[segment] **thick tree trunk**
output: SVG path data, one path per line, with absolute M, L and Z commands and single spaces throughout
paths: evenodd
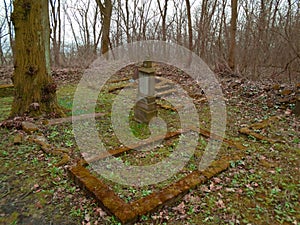
M 14 0 L 14 11 L 12 17 L 15 29 L 15 56 L 15 69 L 13 77 L 13 81 L 15 89 L 15 94 L 11 112 L 11 116 L 20 116 L 24 115 L 37 116 L 42 114 L 53 115 L 63 115 L 62 111 L 57 102 L 56 93 L 56 85 L 51 77 L 50 58 L 50 33 L 48 4 L 48 0 Z

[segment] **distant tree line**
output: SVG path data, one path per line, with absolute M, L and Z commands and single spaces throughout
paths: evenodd
M 174 42 L 189 48 L 197 54 L 213 68 L 222 73 L 237 73 L 256 78 L 263 78 L 270 75 L 275 76 L 283 75 L 291 79 L 300 72 L 300 2 L 296 0 L 201 0 L 197 1 L 181 0 L 81 0 L 74 1 L 57 0 L 49 0 L 49 11 L 51 31 L 51 57 L 52 65 L 58 67 L 79 66 L 86 67 L 93 61 L 98 54 L 104 53 L 111 48 L 134 41 L 155 39 Z M 0 19 L 0 65 L 11 64 L 15 36 L 11 18 L 11 13 L 13 9 L 13 0 L 5 0 Z

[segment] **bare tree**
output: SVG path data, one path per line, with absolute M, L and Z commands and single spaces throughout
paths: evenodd
M 104 54 L 107 52 L 108 52 L 110 44 L 110 31 L 112 12 L 112 4 L 111 0 L 104 0 L 104 2 L 103 4 L 100 0 L 96 0 L 96 2 L 99 8 L 102 15 L 102 23 L 103 27 L 102 32 L 101 49 L 101 53 Z
M 215 14 L 217 5 L 217 0 L 211 1 L 203 0 L 201 6 L 201 11 L 200 9 L 201 14 L 199 16 L 199 11 L 195 16 L 199 18 L 196 18 L 197 34 L 196 46 L 197 52 L 203 59 L 207 59 L 208 57 L 208 47 L 209 47 L 208 43 L 211 42 L 212 36 L 215 35 L 211 33 L 212 21 L 213 18 Z
M 228 61 L 229 66 L 233 71 L 235 68 L 235 64 L 236 64 L 235 60 L 236 54 L 235 55 L 236 44 L 236 40 L 237 22 L 238 12 L 237 8 L 238 8 L 237 4 L 237 0 L 231 0 L 231 22 L 230 35 L 231 33 L 230 40 L 229 56 Z
M 185 46 L 192 50 L 211 65 L 222 65 L 228 73 L 236 70 L 238 65 L 239 72 L 258 78 L 262 74 L 270 74 L 287 75 L 300 71 L 299 54 L 299 10 L 300 4 L 292 0 L 261 0 L 257 1 L 249 0 L 238 1 L 234 0 L 171 1 L 167 0 L 162 1 L 144 0 L 95 0 L 79 0 L 72 5 L 64 6 L 62 12 L 66 18 L 73 36 L 70 56 L 76 55 L 80 57 L 85 56 L 81 52 L 92 51 L 94 56 L 101 41 L 101 53 L 105 53 L 110 47 L 139 40 L 156 39 L 175 42 Z M 50 0 L 56 3 L 60 0 Z M 230 5 L 231 13 L 227 10 Z
M 125 0 L 125 11 L 121 0 L 118 0 L 117 3 L 118 3 L 117 12 L 118 12 L 117 17 L 117 29 L 119 29 L 119 32 L 122 31 L 120 32 L 124 31 L 126 35 L 126 42 L 129 43 L 131 42 L 132 38 L 132 36 L 130 32 L 132 26 L 130 23 L 130 12 L 129 1 L 127 0 Z M 122 36 L 120 33 L 118 36 Z M 120 37 L 121 39 L 123 38 L 121 37 Z
M 69 65 L 76 65 L 76 67 L 87 67 L 95 58 L 97 54 L 98 49 L 102 35 L 103 28 L 102 23 L 102 15 L 99 8 L 94 0 L 78 0 L 75 4 L 71 5 L 67 4 L 63 5 L 63 11 L 68 23 L 71 32 L 72 38 L 72 43 L 69 43 L 68 48 L 68 55 L 66 58 Z M 86 60 L 81 60 L 84 58 Z
M 191 8 L 190 1 L 188 0 L 186 0 L 187 15 L 188 23 L 188 27 L 189 41 L 189 45 L 188 45 L 190 50 L 192 51 L 193 49 L 193 32 L 192 23 Z
M 69 23 L 70 28 L 72 33 L 73 39 L 75 43 L 77 50 L 78 50 L 80 46 L 79 41 L 77 37 L 75 29 L 72 18 L 68 11 L 68 9 L 69 9 L 67 5 L 64 5 L 63 9 Z M 71 13 L 73 14 L 72 11 Z
M 51 26 L 52 30 L 51 37 L 50 35 L 52 42 L 53 46 L 54 64 L 56 66 L 60 66 L 60 52 L 61 46 L 62 30 L 61 11 L 61 1 L 59 0 L 50 0 L 49 3 L 50 1 L 51 22 Z
M 9 46 L 11 48 L 6 51 L 13 53 L 11 54 L 13 55 L 14 36 L 13 25 L 11 19 L 12 10 L 13 6 L 13 0 L 3 0 L 5 13 L 6 27 L 7 32 L 9 39 Z
M 0 65 L 6 64 L 7 62 L 4 55 L 4 46 L 6 41 L 5 37 L 9 34 L 6 33 L 6 25 L 5 27 L 6 23 L 5 18 L 0 18 Z
M 158 0 L 157 1 L 157 2 L 159 9 L 162 20 L 162 40 L 165 41 L 167 40 L 166 33 L 167 33 L 166 26 L 167 13 L 168 5 L 168 0 L 166 0 L 164 1 L 164 5 L 162 6 L 160 2 L 162 1 Z
M 175 1 L 173 2 L 174 10 L 174 21 L 170 27 L 170 32 L 172 32 L 171 36 L 174 42 L 175 41 L 177 43 L 181 45 L 184 43 L 183 36 L 184 25 L 186 21 L 186 14 L 184 10 L 184 5 L 179 2 Z
M 102 34 L 102 25 L 100 29 L 100 22 L 101 22 L 99 18 L 100 16 L 99 8 L 96 6 L 95 5 L 93 12 L 93 20 L 91 22 L 92 26 L 93 40 L 93 54 L 96 55 L 97 53 L 97 49 L 99 45 L 101 36 Z

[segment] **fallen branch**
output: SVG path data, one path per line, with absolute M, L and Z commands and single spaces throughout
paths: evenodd
M 279 140 L 275 140 L 264 136 L 254 131 L 257 130 L 259 130 L 264 128 L 270 125 L 270 123 L 279 119 L 279 117 L 275 116 L 273 116 L 268 119 L 261 121 L 263 122 L 255 123 L 247 127 L 242 128 L 238 131 L 242 134 L 246 134 L 245 135 L 251 136 L 259 140 L 266 141 L 272 144 L 275 143 L 284 143 L 284 141 Z M 255 130 L 253 130 L 254 128 Z

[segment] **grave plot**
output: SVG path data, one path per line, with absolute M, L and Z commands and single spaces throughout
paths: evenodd
M 193 156 L 184 168 L 169 179 L 163 182 L 154 185 L 139 187 L 120 185 L 102 177 L 94 171 L 93 173 L 93 168 L 89 167 L 89 163 L 95 166 L 98 160 L 105 160 L 105 155 L 89 159 L 89 162 L 82 162 L 71 168 L 70 172 L 75 181 L 90 194 L 96 198 L 106 211 L 115 216 L 121 221 L 126 224 L 134 221 L 143 215 L 167 204 L 170 204 L 186 193 L 200 184 L 205 182 L 212 177 L 227 169 L 231 161 L 240 160 L 244 148 L 231 142 L 226 139 L 227 144 L 223 144 L 219 155 L 209 168 L 203 171 L 198 171 L 197 166 L 202 155 L 207 141 L 200 133 L 199 143 L 198 148 Z M 113 149 L 109 152 L 119 160 L 123 162 L 127 165 L 139 165 L 139 166 L 152 164 L 161 161 L 171 153 L 174 146 L 176 146 L 176 139 L 179 135 L 183 135 L 184 132 L 173 132 L 166 135 L 163 142 L 163 147 L 151 150 L 147 152 L 141 152 L 125 148 Z M 157 137 L 158 139 L 163 137 Z
M 210 136 L 217 137 L 209 132 L 210 124 L 209 108 L 200 92 L 193 95 L 201 124 L 198 132 L 192 127 L 187 130 L 180 130 L 176 109 L 180 109 L 184 104 L 173 105 L 161 98 L 156 98 L 159 116 L 169 120 L 167 134 L 155 137 L 162 145 L 146 152 L 141 152 L 130 149 L 138 146 L 123 146 L 118 142 L 110 125 L 110 104 L 122 88 L 115 89 L 115 87 L 132 84 L 131 75 L 125 72 L 123 76 L 115 77 L 107 83 L 106 89 L 101 92 L 96 107 L 96 116 L 86 111 L 76 112 L 75 120 L 84 120 L 95 116 L 100 137 L 105 141 L 108 151 L 117 159 L 129 165 L 149 165 L 154 164 L 168 157 L 176 146 L 180 136 L 192 132 L 199 137 L 199 143 L 194 155 L 182 170 L 166 181 L 153 185 L 141 187 L 121 185 L 103 177 L 93 170 L 91 164 L 100 160 L 105 160 L 108 154 L 88 159 L 89 164 L 82 160 L 80 164 L 75 161 L 81 158 L 72 132 L 71 117 L 46 121 L 45 118 L 30 121 L 36 124 L 40 130 L 25 132 L 24 126 L 13 132 L 1 128 L 2 140 L 1 159 L 3 176 L 2 187 L 4 210 L 23 193 L 26 197 L 15 211 L 20 213 L 23 209 L 23 202 L 42 218 L 49 216 L 49 222 L 59 208 L 63 219 L 82 206 L 87 207 L 86 203 L 76 202 L 79 197 L 73 193 L 85 194 L 66 176 L 60 176 L 56 173 L 63 173 L 63 169 L 72 166 L 70 175 L 97 200 L 86 198 L 93 204 L 88 215 L 92 215 L 91 223 L 97 221 L 110 224 L 116 217 L 107 217 L 107 221 L 101 216 L 94 214 L 94 200 L 126 224 L 140 217 L 139 224 L 150 223 L 161 224 L 166 221 L 171 224 L 179 220 L 187 223 L 200 224 L 211 219 L 211 215 L 216 216 L 210 223 L 217 224 L 222 219 L 231 217 L 233 212 L 237 215 L 246 214 L 239 220 L 243 223 L 256 223 L 270 221 L 274 224 L 280 221 L 297 221 L 299 186 L 297 181 L 299 152 L 299 120 L 292 115 L 289 109 L 282 113 L 270 108 L 266 116 L 265 107 L 273 102 L 278 107 L 286 109 L 277 98 L 288 95 L 293 100 L 296 94 L 285 89 L 269 88 L 260 92 L 255 89 L 245 89 L 249 85 L 244 85 L 234 80 L 234 90 L 225 88 L 228 104 L 229 125 L 228 134 L 235 140 L 241 141 L 248 147 L 242 160 L 238 160 L 243 154 L 243 146 L 226 138 L 214 163 L 204 171 L 197 171 L 197 166 Z M 0 86 L 1 120 L 9 114 L 12 99 L 13 87 Z M 71 110 L 73 95 L 77 85 L 72 84 L 60 86 L 58 96 L 60 104 Z M 142 139 L 150 135 L 148 127 L 134 122 L 132 109 L 130 124 L 131 130 Z M 172 90 L 172 82 L 163 80 L 167 76 L 163 73 L 156 76 L 157 91 Z M 48 200 L 42 203 L 43 209 L 34 207 L 35 200 L 40 200 L 39 194 L 44 195 L 48 191 Z M 47 201 L 58 195 L 75 195 L 70 199 L 66 198 L 48 205 Z M 43 192 L 32 193 L 32 183 L 43 185 Z M 6 213 L 1 221 L 9 221 L 6 217 L 12 218 L 15 214 Z M 227 168 L 229 161 L 231 166 L 228 171 L 209 179 Z M 200 186 L 180 199 L 183 194 L 199 184 Z M 62 180 L 53 186 L 53 175 Z M 195 215 L 190 215 L 188 210 L 195 205 Z M 259 206 L 259 212 L 253 207 L 253 199 Z M 20 186 L 28 183 L 28 189 L 20 190 Z M 39 177 L 38 182 L 30 180 L 35 176 Z M 27 148 L 27 154 L 22 154 L 22 159 L 20 152 Z M 167 97 L 172 98 L 174 93 L 169 93 Z M 171 207 L 178 204 L 178 199 L 181 203 L 176 207 Z M 9 182 L 10 179 L 19 183 Z M 295 102 L 289 100 L 287 104 Z M 8 199 L 6 194 L 12 195 Z M 148 214 L 148 210 L 155 213 Z M 268 214 L 271 218 L 264 218 Z M 12 191 L 6 193 L 6 189 Z M 70 110 L 67 114 L 72 115 Z M 30 179 L 26 180 L 29 174 Z
M 182 171 L 167 181 L 154 186 L 150 186 L 142 188 L 123 186 L 114 183 L 92 172 L 92 168 L 89 168 L 87 163 L 79 164 L 71 168 L 70 172 L 77 183 L 95 197 L 102 206 L 110 213 L 116 216 L 124 223 L 133 221 L 142 215 L 164 205 L 174 201 L 191 189 L 227 168 L 230 161 L 236 161 L 240 156 L 237 150 L 242 150 L 243 147 L 225 139 L 225 143 L 222 147 L 222 150 L 218 158 L 208 170 L 199 173 L 197 169 L 197 165 L 205 147 L 207 142 L 206 138 L 210 136 L 209 132 L 202 129 L 200 132 L 201 136 L 199 140 L 198 148 L 194 156 Z M 123 147 L 116 148 L 114 145 L 109 152 L 109 153 L 128 164 L 142 165 L 151 164 L 160 161 L 170 153 L 176 144 L 176 138 L 185 132 L 182 131 L 178 132 L 170 132 L 164 137 L 157 137 L 157 140 L 164 139 L 163 148 L 155 149 L 146 153 L 137 152 L 129 148 Z M 112 132 L 108 131 L 112 128 L 108 126 L 104 132 L 105 124 L 99 129 L 107 136 L 106 143 L 107 147 L 114 144 Z M 105 159 L 107 155 L 101 155 L 88 161 L 91 163 L 101 159 Z M 136 133 L 147 135 L 144 127 L 138 127 L 140 130 Z M 106 120 L 103 116 L 101 119 Z
M 73 179 L 77 183 L 97 200 L 100 205 L 110 214 L 114 215 L 124 224 L 133 222 L 143 215 L 167 204 L 171 204 L 190 190 L 228 168 L 230 162 L 242 158 L 244 147 L 227 139 L 224 140 L 221 149 L 214 162 L 205 171 L 199 171 L 198 167 L 208 142 L 211 138 L 217 141 L 222 141 L 221 138 L 209 132 L 210 122 L 210 114 L 208 104 L 197 105 L 196 107 L 202 122 L 201 129 L 195 129 L 191 120 L 189 129 L 181 129 L 179 116 L 177 111 L 184 104 L 173 105 L 166 101 L 161 97 L 157 96 L 155 100 L 157 116 L 163 119 L 167 125 L 167 133 L 153 137 L 149 142 L 138 143 L 131 146 L 124 146 L 115 135 L 111 122 L 111 108 L 117 94 L 125 87 L 133 87 L 138 84 L 125 77 L 119 78 L 120 82 L 115 78 L 108 82 L 107 86 L 100 92 L 95 109 L 96 113 L 95 117 L 97 129 L 99 136 L 107 149 L 107 153 L 95 154 L 91 157 L 86 157 L 70 168 L 70 174 Z M 142 187 L 121 185 L 103 177 L 93 170 L 100 160 L 105 161 L 109 157 L 114 157 L 118 160 L 129 166 L 138 166 L 153 165 L 169 157 L 175 150 L 181 137 L 191 133 L 197 141 L 197 146 L 193 155 L 188 159 L 186 164 L 183 168 L 168 179 L 157 184 Z M 63 132 L 72 130 L 71 117 L 47 121 L 49 128 L 47 136 L 55 142 L 55 138 L 59 138 L 56 134 Z M 140 123 L 135 120 L 134 108 L 132 108 L 129 117 L 129 124 L 131 132 L 137 137 L 141 139 L 149 138 L 150 133 L 148 125 L 144 123 Z M 155 77 L 157 92 L 163 94 L 160 96 L 167 96 L 171 98 L 174 92 L 172 82 L 160 77 Z M 75 119 L 82 120 L 88 119 L 95 115 L 86 112 L 79 112 Z M 65 142 L 66 147 L 75 147 L 75 139 L 71 136 Z M 147 151 L 137 151 L 134 149 L 143 147 L 147 148 Z M 152 147 L 155 142 L 161 142 L 158 146 Z M 57 127 L 51 132 L 52 126 Z
M 225 139 L 220 152 L 215 161 L 207 170 L 199 172 L 198 165 L 201 159 L 209 138 L 221 141 L 220 138 L 203 128 L 199 130 L 192 127 L 192 120 L 190 129 L 181 130 L 180 121 L 177 111 L 184 104 L 174 105 L 170 104 L 161 97 L 165 96 L 172 98 L 173 90 L 172 91 L 173 84 L 167 80 L 156 76 L 157 92 L 163 95 L 156 97 L 155 101 L 157 105 L 157 115 L 167 123 L 167 134 L 156 136 L 148 143 L 143 143 L 146 147 L 152 144 L 153 140 L 160 141 L 160 145 L 145 152 L 136 151 L 131 149 L 142 147 L 138 144 L 135 146 L 123 146 L 115 135 L 111 123 L 111 104 L 120 90 L 125 87 L 137 85 L 124 78 L 119 82 L 115 81 L 106 86 L 104 90 L 100 92 L 96 108 L 96 115 L 91 114 L 87 111 L 81 111 L 72 119 L 81 120 L 89 119 L 93 116 L 96 117 L 98 132 L 108 152 L 121 161 L 128 165 L 134 165 L 138 166 L 155 164 L 170 156 L 177 146 L 179 138 L 189 133 L 193 133 L 195 139 L 198 139 L 198 144 L 195 153 L 181 171 L 175 174 L 166 181 L 153 185 L 142 187 L 134 187 L 122 185 L 113 182 L 100 176 L 92 170 L 90 166 L 100 160 L 106 160 L 108 154 L 101 155 L 91 158 L 87 158 L 70 169 L 70 174 L 78 184 L 96 198 L 100 205 L 110 213 L 114 215 L 124 223 L 129 223 L 137 219 L 143 215 L 167 204 L 170 204 L 190 190 L 226 169 L 229 165 L 229 162 L 239 159 L 244 147 Z M 68 133 L 68 138 L 61 143 L 64 147 L 72 149 L 76 148 L 75 140 L 72 134 L 71 117 L 59 119 L 51 120 L 44 122 L 50 127 L 46 134 L 50 144 L 57 138 L 61 138 L 59 134 Z M 148 126 L 142 123 L 139 123 L 134 120 L 134 108 L 130 113 L 130 127 L 133 134 L 139 138 L 144 139 L 150 135 Z M 210 115 L 208 105 L 197 106 L 202 121 L 208 121 L 200 127 L 209 127 Z M 62 158 L 58 165 L 65 164 L 64 156 L 67 154 L 59 152 Z M 69 102 L 69 96 L 63 101 Z M 67 161 L 73 161 L 69 157 Z M 51 127 L 56 127 L 52 131 Z M 72 105 L 68 105 L 71 109 Z M 72 87 L 65 87 L 72 89 Z
M 97 154 L 97 151 L 88 152 L 83 153 L 86 157 L 76 165 L 70 168 L 70 174 L 77 183 L 90 194 L 95 197 L 101 206 L 110 214 L 115 215 L 123 224 L 131 223 L 140 217 L 160 207 L 173 202 L 190 190 L 228 168 L 230 161 L 234 161 L 241 158 L 244 148 L 243 146 L 226 139 L 223 143 L 219 153 L 212 164 L 207 169 L 200 171 L 198 166 L 202 158 L 209 140 L 220 141 L 223 139 L 205 129 L 197 129 L 193 126 L 193 121 L 190 121 L 190 126 L 186 129 L 181 129 L 179 116 L 177 110 L 179 106 L 168 105 L 168 102 L 161 98 L 155 98 L 144 102 L 139 106 L 142 113 L 148 110 L 156 110 L 154 114 L 163 119 L 167 125 L 167 133 L 153 137 L 148 141 L 141 143 L 136 143 L 129 146 L 125 146 L 119 140 L 115 134 L 114 129 L 111 123 L 111 108 L 108 103 L 112 104 L 114 97 L 111 93 L 118 93 L 122 88 L 135 85 L 136 84 L 124 83 L 122 79 L 121 84 L 113 81 L 114 89 L 108 88 L 107 94 L 111 96 L 110 102 L 102 95 L 98 101 L 98 105 L 102 106 L 106 105 L 107 113 L 96 120 L 99 137 L 104 145 L 107 152 L 102 152 Z M 170 178 L 156 184 L 141 186 L 134 186 L 124 185 L 114 182 L 108 177 L 104 177 L 97 173 L 97 166 L 101 167 L 106 160 L 112 157 L 128 166 L 151 166 L 164 160 L 169 158 L 175 152 L 181 138 L 188 134 L 192 134 L 193 139 L 197 140 L 196 148 L 194 153 L 191 157 L 184 151 L 180 152 L 180 157 L 185 159 L 187 162 L 180 171 L 174 173 Z M 133 106 L 129 114 L 129 122 L 130 130 L 138 139 L 146 139 L 151 135 L 147 121 L 140 122 L 136 120 L 136 110 Z M 156 82 L 159 86 L 160 93 L 172 95 L 172 84 L 165 79 L 161 78 L 156 78 Z M 155 94 L 151 82 L 143 84 L 146 91 L 138 89 L 143 98 L 146 92 L 150 93 L 147 97 Z M 202 118 L 210 118 L 209 110 L 202 110 Z M 152 107 L 153 101 L 161 107 Z M 150 74 L 152 77 L 152 70 L 144 70 Z M 111 171 L 110 177 L 118 175 Z M 144 147 L 146 150 L 141 151 L 136 150 Z M 164 166 L 169 167 L 168 162 Z M 96 107 L 97 110 L 102 107 Z M 145 120 L 149 118 L 145 116 Z M 159 145 L 155 145 L 158 141 Z

